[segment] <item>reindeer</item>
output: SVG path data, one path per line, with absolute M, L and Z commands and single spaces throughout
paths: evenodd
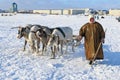
M 44 51 L 45 52 L 47 49 L 47 44 L 50 37 L 50 35 L 52 32 L 53 28 L 44 27 L 44 28 L 39 29 L 36 34 L 39 39 L 40 37 L 40 41 L 41 40 L 43 45 L 42 50 L 42 56 Z
M 45 26 L 38 25 L 34 25 L 31 29 L 29 35 L 29 41 L 32 52 L 34 52 L 38 53 L 39 51 L 40 38 L 38 38 L 37 33 L 38 30 L 44 28 Z
M 18 28 L 18 31 L 17 38 L 20 39 L 23 37 L 25 38 L 24 46 L 23 51 L 27 50 L 26 49 L 26 45 L 28 41 L 29 41 L 28 36 L 30 32 L 30 30 L 33 25 L 29 24 L 24 27 L 21 26 L 15 27 L 10 28 L 13 29 Z
M 73 41 L 73 30 L 69 27 L 58 27 L 54 29 L 50 37 L 47 45 L 50 46 L 52 46 L 52 59 L 56 58 L 55 57 L 55 55 L 58 51 L 59 45 L 61 46 L 60 50 L 61 48 L 61 52 L 63 55 L 63 44 L 67 45 L 66 46 L 65 54 L 66 52 L 67 54 L 68 43 L 72 41 Z M 73 49 L 73 48 L 72 47 L 72 49 Z
M 28 41 L 29 45 L 32 45 L 30 44 L 31 42 L 29 38 L 30 32 L 31 32 L 31 28 L 34 26 L 36 26 L 40 28 L 43 26 L 39 25 L 35 25 L 37 24 L 31 25 L 33 24 L 29 24 L 24 27 L 18 26 L 20 27 L 13 27 L 10 29 L 18 28 L 18 31 L 17 38 L 20 39 L 23 37 L 25 38 L 24 46 L 23 51 L 27 50 L 26 49 L 26 45 Z
M 29 35 L 29 41 L 32 52 L 34 52 L 38 53 L 39 51 L 39 45 L 41 40 L 44 46 L 42 47 L 45 48 L 46 44 L 45 46 L 46 40 L 41 39 L 39 34 L 39 36 L 37 35 L 38 33 L 37 32 L 43 29 L 44 29 L 48 28 L 46 26 L 42 26 L 34 25 L 31 29 Z M 44 35 L 46 34 L 42 35 L 45 37 L 41 37 L 45 39 L 48 38 Z M 46 33 L 47 35 L 49 31 L 47 31 Z M 41 51 L 43 52 L 43 50 Z M 43 54 L 44 53 L 42 53 L 42 54 Z

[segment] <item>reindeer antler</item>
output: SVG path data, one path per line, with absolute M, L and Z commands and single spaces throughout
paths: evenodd
M 17 26 L 19 27 L 13 27 L 10 29 L 20 28 L 22 26 Z

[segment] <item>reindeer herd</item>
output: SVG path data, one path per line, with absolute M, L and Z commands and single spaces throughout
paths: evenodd
M 28 42 L 30 49 L 30 50 L 32 53 L 36 53 L 36 54 L 40 53 L 40 43 L 42 43 L 42 47 L 41 54 L 42 55 L 47 51 L 48 47 L 51 49 L 52 57 L 50 58 L 55 59 L 56 55 L 56 52 L 57 54 L 59 50 L 61 54 L 66 53 L 67 53 L 68 46 L 71 46 L 73 53 L 74 51 L 74 47 L 79 45 L 80 43 L 81 42 L 77 40 L 77 36 L 73 35 L 73 30 L 69 27 L 62 27 L 50 28 L 46 26 L 37 25 L 33 25 L 29 24 L 24 27 L 20 26 L 18 27 L 14 27 L 11 29 L 18 28 L 18 31 L 17 38 L 21 39 L 23 36 L 25 40 L 23 51 L 27 50 L 26 49 L 26 45 Z M 65 48 L 66 46 L 64 53 L 63 51 L 63 47 L 65 44 Z

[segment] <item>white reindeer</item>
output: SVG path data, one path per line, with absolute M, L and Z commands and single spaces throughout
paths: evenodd
M 38 53 L 39 52 L 39 48 L 40 40 L 36 35 L 36 32 L 42 27 L 40 26 L 35 25 L 31 28 L 28 38 L 29 36 L 30 49 L 31 47 L 32 52 L 34 52 Z
M 50 46 L 52 46 L 53 50 L 52 48 L 52 56 L 53 60 L 55 57 L 55 53 L 59 52 L 58 51 L 59 45 L 61 46 L 61 52 L 63 55 L 63 44 L 67 45 L 66 46 L 65 54 L 66 52 L 67 54 L 68 42 L 71 42 L 73 39 L 73 30 L 69 27 L 58 27 L 54 29 L 49 40 L 47 45 Z
M 21 26 L 15 27 L 10 28 L 13 29 L 18 28 L 18 31 L 17 38 L 20 39 L 23 37 L 25 38 L 24 46 L 23 51 L 25 51 L 27 42 L 29 41 L 28 37 L 30 30 L 33 25 L 29 24 L 24 27 Z

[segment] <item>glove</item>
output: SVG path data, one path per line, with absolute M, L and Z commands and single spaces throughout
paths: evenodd
M 76 41 L 75 46 L 76 47 L 80 45 L 82 43 L 80 41 Z
M 103 44 L 105 42 L 104 38 L 102 38 L 101 41 Z
M 83 36 L 77 36 L 77 40 L 80 41 L 81 41 L 82 37 Z

